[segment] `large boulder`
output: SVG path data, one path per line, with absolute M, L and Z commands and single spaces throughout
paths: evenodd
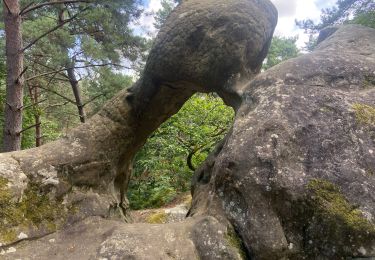
M 166 24 L 161 30 L 152 48 L 143 74 L 133 87 L 122 91 L 105 105 L 103 109 L 86 123 L 76 128 L 66 137 L 38 148 L 19 152 L 0 154 L 0 243 L 3 247 L 27 239 L 34 239 L 66 227 L 91 216 L 98 216 L 106 218 L 121 218 L 129 221 L 126 195 L 127 187 L 131 174 L 131 166 L 134 155 L 145 142 L 148 136 L 163 122 L 179 110 L 186 100 L 198 91 L 207 92 L 215 90 L 230 104 L 237 107 L 242 99 L 236 89 L 236 82 L 253 77 L 258 72 L 268 49 L 277 20 L 277 11 L 268 0 L 261 1 L 255 0 L 189 0 L 182 3 L 170 16 Z
M 375 30 L 360 26 L 348 25 L 339 28 L 321 43 L 314 52 L 285 62 L 259 75 L 246 86 L 242 97 L 243 101 L 237 113 L 232 131 L 202 167 L 196 172 L 193 185 L 193 206 L 190 216 L 207 215 L 224 216 L 231 222 L 242 239 L 250 255 L 256 259 L 345 259 L 353 257 L 375 257 Z
M 181 259 L 191 260 L 198 259 L 225 259 L 238 260 L 242 259 L 243 251 L 241 251 L 239 239 L 231 228 L 212 217 L 192 218 L 181 224 L 163 224 L 159 225 L 143 224 L 125 224 L 119 221 L 105 220 L 99 217 L 90 217 L 60 231 L 48 235 L 35 241 L 24 241 L 0 250 L 0 259 L 8 260 L 19 259 L 27 260 L 38 259 L 46 259 L 63 260 L 67 259 L 78 260 L 94 259 L 123 260 Z
M 121 92 L 87 123 L 74 130 L 68 137 L 37 149 L 0 155 L 0 258 L 11 259 L 291 259 L 338 259 L 371 258 L 375 255 L 375 31 L 369 28 L 351 25 L 331 29 L 321 36 L 318 48 L 313 52 L 285 62 L 255 77 L 265 56 L 276 21 L 276 11 L 268 1 L 252 0 L 214 1 L 187 0 L 170 17 L 155 43 L 143 75 L 133 88 Z M 132 158 L 149 134 L 177 110 L 196 91 L 216 91 L 230 105 L 236 109 L 235 122 L 230 132 L 195 174 L 192 187 L 193 202 L 185 221 L 167 224 L 127 224 L 122 221 L 110 219 L 116 213 L 126 215 L 126 192 Z

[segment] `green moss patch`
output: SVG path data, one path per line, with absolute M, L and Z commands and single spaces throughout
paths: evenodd
M 317 253 L 318 255 L 326 251 L 331 253 L 326 256 L 333 257 L 339 255 L 345 255 L 352 252 L 356 252 L 361 247 L 370 246 L 370 242 L 375 240 L 375 226 L 371 223 L 363 216 L 362 212 L 349 203 L 339 188 L 332 183 L 321 179 L 312 179 L 307 186 L 311 194 L 308 200 L 307 211 L 305 212 L 307 225 L 305 229 L 306 235 L 307 247 L 311 254 Z M 329 251 L 327 249 L 336 249 Z
M 48 196 L 40 191 L 37 184 L 29 184 L 24 193 L 22 201 L 18 202 L 12 202 L 12 197 L 7 185 L 8 181 L 4 178 L 0 178 L 0 243 L 8 243 L 16 240 L 16 231 L 23 229 L 35 228 L 50 231 L 56 230 L 56 223 L 61 223 L 66 216 L 66 213 L 61 205 L 61 201 L 56 201 L 50 200 Z
M 246 259 L 246 255 L 243 244 L 241 240 L 234 230 L 231 227 L 228 232 L 225 234 L 225 238 L 230 246 L 236 249 L 240 255 L 242 259 Z
M 167 222 L 167 214 L 164 212 L 156 212 L 158 213 L 154 213 L 147 217 L 146 222 L 150 224 L 163 224 Z
M 358 231 L 367 233 L 368 231 L 375 232 L 375 227 L 364 218 L 361 212 L 351 205 L 346 199 L 341 192 L 340 189 L 333 184 L 327 181 L 314 179 L 310 182 L 308 186 L 310 190 L 312 190 L 315 196 L 314 196 L 312 201 L 318 210 L 319 213 L 324 215 L 327 220 L 338 221 L 345 226 L 350 229 Z
M 375 107 L 364 104 L 356 103 L 358 104 L 355 104 L 351 107 L 354 109 L 356 118 L 357 119 L 358 123 L 370 125 L 375 125 Z
M 373 76 L 365 76 L 365 78 L 363 84 L 364 88 L 366 89 L 373 88 L 375 85 L 375 77 Z
M 22 219 L 22 213 L 17 209 L 16 204 L 11 201 L 12 198 L 8 188 L 8 181 L 5 179 L 0 177 L 0 242 L 8 242 L 16 240 L 16 235 L 15 231 L 10 228 L 13 223 L 19 224 L 20 219 Z

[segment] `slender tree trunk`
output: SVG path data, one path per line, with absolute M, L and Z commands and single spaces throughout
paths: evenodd
M 42 145 L 42 141 L 41 128 L 41 122 L 40 115 L 35 115 L 35 125 L 36 123 L 35 128 L 36 126 L 35 131 L 36 148 L 37 147 L 38 147 Z
M 75 99 L 78 110 L 79 115 L 81 123 L 85 123 L 85 117 L 84 108 L 81 97 L 79 87 L 78 81 L 75 75 L 74 68 L 74 63 L 72 63 L 67 66 L 67 71 L 69 79 Z
M 74 67 L 74 61 L 68 63 L 64 66 L 66 67 L 68 76 L 72 89 L 75 99 L 76 105 L 78 109 L 79 116 L 82 123 L 85 123 L 85 120 L 84 105 L 83 105 L 80 93 L 78 81 L 75 74 Z M 65 10 L 63 6 L 61 6 L 59 11 L 58 14 L 58 25 L 63 25 L 65 20 L 64 15 Z M 68 48 L 64 46 L 67 58 L 68 56 L 69 58 L 69 52 Z
M 23 62 L 21 25 L 20 6 L 18 0 L 4 0 L 3 5 L 6 40 L 6 53 L 7 71 L 6 94 L 5 119 L 4 125 L 3 150 L 5 152 L 13 151 L 21 149 L 21 141 L 22 119 L 23 97 L 23 79 L 22 75 L 23 69 Z
M 42 145 L 41 124 L 41 118 L 38 110 L 39 106 L 39 90 L 38 86 L 37 86 L 33 85 L 35 86 L 30 86 L 28 87 L 29 93 L 31 99 L 32 105 L 36 111 L 34 114 L 35 124 L 35 143 L 36 147 L 38 147 Z
M 36 147 L 38 147 L 42 145 L 42 137 L 41 124 L 41 120 L 40 113 L 37 111 L 34 116 L 35 120 L 35 141 Z M 39 107 L 38 103 L 39 101 L 39 89 L 36 85 L 33 90 L 33 94 L 34 98 L 33 97 L 34 106 Z

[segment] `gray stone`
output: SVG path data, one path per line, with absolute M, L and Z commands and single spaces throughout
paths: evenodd
M 185 221 L 183 225 L 179 224 L 163 224 L 159 225 L 141 224 L 125 224 L 119 221 L 106 220 L 98 217 L 90 217 L 61 231 L 53 233 L 35 241 L 23 241 L 15 246 L 4 248 L 0 253 L 0 258 L 5 260 L 18 259 L 38 259 L 42 260 L 53 259 L 57 260 L 74 259 L 80 260 L 103 259 L 115 260 L 119 259 L 150 260 L 158 259 L 162 260 L 169 259 L 241 259 L 237 249 L 233 245 L 228 237 L 229 229 L 212 217 L 198 218 Z
M 223 213 L 234 225 L 254 259 L 344 259 L 352 257 L 370 257 L 375 255 L 375 180 L 374 176 L 375 162 L 375 127 L 374 116 L 375 106 L 375 30 L 361 26 L 349 25 L 341 27 L 332 35 L 320 44 L 314 52 L 285 62 L 259 75 L 246 86 L 242 103 L 237 113 L 233 127 L 225 141 L 197 172 L 194 179 L 192 216 L 209 214 L 215 216 Z
M 90 216 L 97 216 L 128 220 L 128 203 L 125 195 L 131 174 L 131 166 L 134 155 L 144 143 L 149 135 L 163 122 L 178 111 L 187 99 L 198 91 L 204 92 L 217 91 L 229 105 L 238 106 L 241 100 L 240 96 L 236 89 L 237 83 L 252 77 L 259 72 L 262 62 L 266 55 L 277 19 L 276 9 L 269 1 L 247 0 L 228 1 L 224 0 L 190 0 L 184 2 L 172 13 L 160 32 L 152 48 L 144 71 L 141 77 L 131 88 L 122 91 L 104 106 L 102 110 L 88 121 L 75 129 L 66 137 L 38 148 L 25 151 L 4 154 L 0 156 L 0 197 L 2 214 L 0 221 L 0 243 L 6 246 L 19 241 L 18 233 L 28 234 L 29 239 L 34 239 L 59 229 L 63 229 Z

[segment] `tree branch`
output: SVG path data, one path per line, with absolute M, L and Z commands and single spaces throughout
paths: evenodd
M 66 102 L 57 104 L 53 104 L 46 107 L 44 108 L 47 109 L 54 108 L 55 107 L 64 106 L 68 104 L 69 103 L 67 100 Z
M 25 10 L 31 6 L 34 5 L 34 2 L 31 2 L 28 4 L 23 8 L 21 10 L 19 13 L 20 16 L 22 16 Z
M 15 81 L 16 83 L 20 82 L 20 80 L 24 74 L 24 72 L 25 74 L 28 69 L 27 65 L 20 74 Z
M 78 66 L 66 68 L 62 68 L 54 71 L 44 73 L 37 75 L 31 77 L 26 79 L 26 81 L 29 81 L 39 77 L 41 77 L 53 74 L 68 70 L 69 69 L 80 69 L 94 67 L 95 67 L 114 66 L 119 67 L 130 69 L 130 67 L 127 67 L 122 65 L 110 63 L 107 63 L 103 64 L 91 64 L 83 66 Z
M 37 123 L 37 124 L 32 125 L 26 128 L 21 130 L 21 131 L 16 134 L 19 135 L 28 130 L 34 127 L 41 125 L 41 123 Z
M 63 21 L 59 24 L 54 27 L 41 35 L 32 41 L 26 46 L 23 48 L 21 52 L 25 52 L 26 50 L 32 46 L 41 39 L 47 35 L 57 30 L 66 24 L 70 22 L 76 18 L 78 16 L 88 9 L 90 8 L 88 7 L 85 8 L 81 10 L 81 11 L 74 15 L 70 18 Z
M 82 3 L 90 3 L 93 1 L 91 0 L 63 0 L 61 1 L 54 1 L 42 3 L 32 6 L 34 3 L 27 5 L 21 10 L 20 15 L 24 15 L 30 12 L 43 7 L 46 6 L 63 4 Z
M 7 0 L 3 0 L 5 6 L 9 13 L 10 15 L 12 13 L 8 4 L 6 1 Z
M 24 110 L 34 106 L 38 104 L 42 103 L 48 100 L 49 99 L 44 99 L 42 100 L 41 100 L 35 103 L 28 105 L 23 108 Z
M 50 92 L 58 96 L 71 103 L 75 105 L 77 105 L 76 102 L 69 98 L 53 90 L 42 87 L 39 86 L 39 88 L 44 90 L 48 92 Z
M 103 94 L 100 94 L 94 97 L 88 101 L 83 104 L 82 107 L 84 107 L 90 103 L 94 101 L 98 98 L 102 96 L 105 96 L 105 93 L 101 93 Z
M 33 61 L 36 65 L 37 64 L 47 69 L 52 70 L 53 73 L 50 74 L 52 74 L 56 71 L 55 68 L 48 66 L 35 60 Z M 68 76 L 66 74 L 58 72 L 60 76 L 62 76 L 68 79 Z M 26 80 L 27 82 L 27 79 Z

